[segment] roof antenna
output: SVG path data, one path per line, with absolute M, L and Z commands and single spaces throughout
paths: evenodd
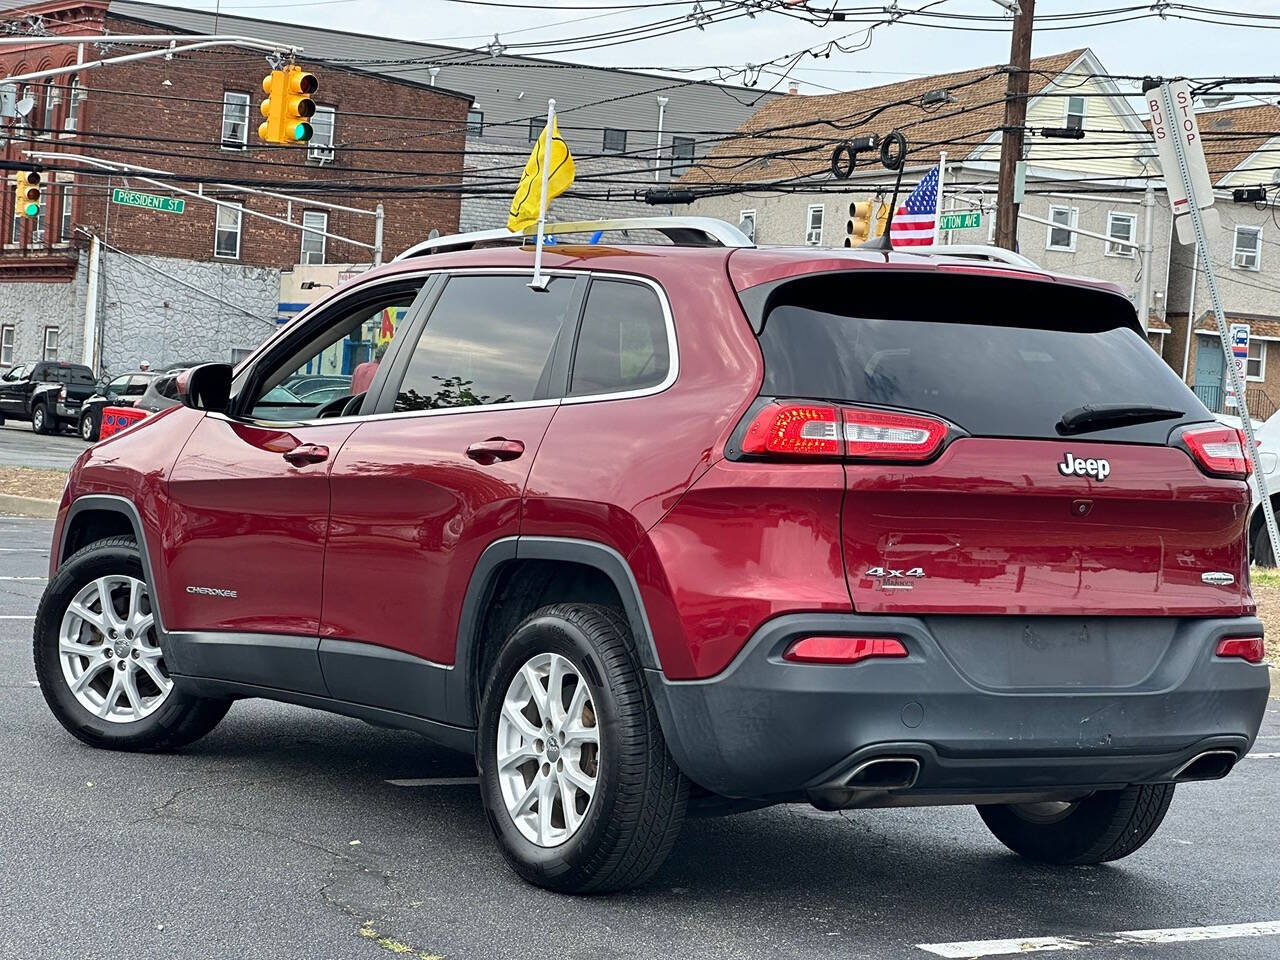
M 880 146 L 880 157 L 882 165 L 887 169 L 897 171 L 896 179 L 884 233 L 860 245 L 859 249 L 892 251 L 891 231 L 893 219 L 896 211 L 908 147 L 905 135 L 896 129 L 881 139 Z

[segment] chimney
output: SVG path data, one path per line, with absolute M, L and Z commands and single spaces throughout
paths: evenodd
M 793 80 L 789 82 L 788 91 L 787 91 L 789 95 L 797 95 L 799 91 L 798 88 L 798 81 Z

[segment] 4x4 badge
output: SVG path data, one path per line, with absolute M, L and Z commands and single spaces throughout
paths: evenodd
M 1064 456 L 1063 461 L 1058 464 L 1058 470 L 1064 476 L 1088 476 L 1100 482 L 1104 481 L 1111 472 L 1111 468 L 1108 460 L 1100 458 L 1091 458 L 1085 459 L 1077 458 L 1068 451 Z
M 1233 574 L 1225 572 L 1207 572 L 1202 574 L 1201 578 L 1203 583 L 1211 585 L 1224 586 L 1229 586 L 1235 584 L 1235 578 Z

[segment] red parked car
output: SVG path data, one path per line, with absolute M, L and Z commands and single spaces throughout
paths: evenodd
M 55 529 L 50 580 L 34 628 L 37 675 L 52 712 L 80 740 L 116 750 L 176 749 L 210 731 L 236 698 L 268 697 L 408 729 L 477 758 L 483 799 L 502 852 L 523 878 L 559 891 L 604 891 L 642 883 L 665 859 L 688 808 L 723 811 L 797 800 L 828 808 L 974 803 L 998 840 L 1033 860 L 1077 865 L 1122 858 L 1150 839 L 1180 782 L 1224 777 L 1255 740 L 1269 688 L 1248 577 L 1246 460 L 1236 432 L 1220 425 L 1146 343 L 1132 306 L 1114 287 L 981 259 L 867 251 L 761 250 L 721 222 L 656 218 L 623 225 L 664 231 L 676 243 L 624 246 L 559 244 L 547 250 L 548 286 L 531 289 L 529 246 L 494 246 L 502 231 L 425 243 L 320 301 L 239 366 L 199 366 L 186 377 L 184 403 L 86 451 L 72 470 Z M 391 322 L 395 333 L 366 391 L 311 406 L 273 388 L 299 374 L 348 376 Z

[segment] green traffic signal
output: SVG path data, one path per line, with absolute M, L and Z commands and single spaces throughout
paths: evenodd
M 294 138 L 296 142 L 307 142 L 312 138 L 313 132 L 312 126 L 308 123 L 300 122 L 295 126 L 294 133 Z
M 39 212 L 39 205 L 36 203 L 28 203 L 24 209 L 25 216 L 35 218 Z

